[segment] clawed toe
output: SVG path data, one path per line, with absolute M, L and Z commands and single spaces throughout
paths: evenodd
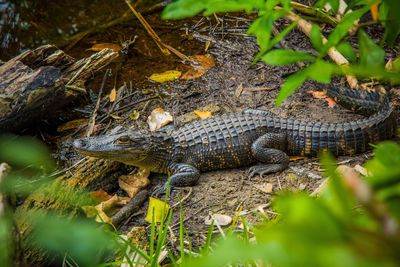
M 266 164 L 262 165 L 256 165 L 249 168 L 248 173 L 249 177 L 255 177 L 253 176 L 258 175 L 262 178 L 265 175 L 281 171 L 285 169 L 286 167 L 286 165 L 282 164 L 270 164 L 264 165 Z
M 151 195 L 152 197 L 159 198 L 163 195 L 166 194 L 166 186 L 164 185 L 159 185 L 155 187 L 155 189 Z

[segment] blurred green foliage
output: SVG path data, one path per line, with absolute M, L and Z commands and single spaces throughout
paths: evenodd
M 189 258 L 184 262 L 183 266 L 241 266 L 248 264 L 262 266 L 398 266 L 400 262 L 400 230 L 399 226 L 400 204 L 400 145 L 390 142 L 385 142 L 376 146 L 375 157 L 365 165 L 371 174 L 365 181 L 359 180 L 372 192 L 365 191 L 361 187 L 352 188 L 352 183 L 337 174 L 335 161 L 328 155 L 324 155 L 321 160 L 330 182 L 327 188 L 318 199 L 302 193 L 284 193 L 274 199 L 274 209 L 280 215 L 273 219 L 251 227 L 249 231 L 255 237 L 250 240 L 246 231 L 240 234 L 229 234 L 226 240 L 219 240 L 212 246 L 213 252 L 205 256 Z
M 255 36 L 260 47 L 260 51 L 254 60 L 261 60 L 272 65 L 285 65 L 300 62 L 305 62 L 307 66 L 288 77 L 282 86 L 275 103 L 280 104 L 308 79 L 324 83 L 330 83 L 333 75 L 344 75 L 351 74 L 363 78 L 371 78 L 389 81 L 393 83 L 400 83 L 400 69 L 397 64 L 390 70 L 385 69 L 384 64 L 385 51 L 381 48 L 385 41 L 389 46 L 393 46 L 400 32 L 400 1 L 394 0 L 367 0 L 347 1 L 348 7 L 353 12 L 347 12 L 340 20 L 327 37 L 327 42 L 324 43 L 320 27 L 314 23 L 309 36 L 311 43 L 317 52 L 317 55 L 284 49 L 274 50 L 274 46 L 281 40 L 295 27 L 296 23 L 292 23 L 275 36 L 272 33 L 274 22 L 283 17 L 293 10 L 291 5 L 292 1 L 285 0 L 177 0 L 166 7 L 163 13 L 164 19 L 178 19 L 192 16 L 201 13 L 206 16 L 219 12 L 229 12 L 244 11 L 248 13 L 257 12 L 258 16 L 249 27 L 248 34 Z M 367 17 L 375 4 L 379 5 L 378 20 L 385 30 L 380 46 L 362 29 L 369 23 L 360 24 L 359 20 Z M 334 18 L 339 8 L 339 0 L 318 0 L 311 8 Z M 352 64 L 345 66 L 339 66 L 324 60 L 332 47 L 336 47 Z M 358 31 L 358 52 L 347 41 L 356 33 L 353 31 Z M 333 11 L 327 12 L 321 9 L 329 2 Z M 400 57 L 393 60 L 400 63 Z
M 31 233 L 26 236 L 16 235 L 16 227 L 20 226 L 12 205 L 4 214 L 0 214 L 0 261 L 0 266 L 12 266 L 15 259 L 21 263 L 17 256 L 23 251 L 45 251 L 48 255 L 47 259 L 72 266 L 95 266 L 103 259 L 105 254 L 115 247 L 114 236 L 111 232 L 98 229 L 100 225 L 85 219 L 72 217 L 68 214 L 60 213 L 56 210 L 52 211 L 37 209 L 21 214 L 25 223 L 29 224 L 29 229 Z M 0 183 L 0 194 L 11 197 L 17 194 L 19 198 L 24 197 L 33 192 L 42 194 L 48 203 L 61 202 L 66 211 L 70 211 L 90 202 L 90 198 L 86 193 L 54 181 L 46 175 L 55 170 L 55 165 L 49 156 L 49 152 L 43 144 L 30 137 L 9 136 L 0 136 L 0 163 L 5 162 L 12 166 L 13 171 Z M 21 239 L 18 243 L 16 237 Z

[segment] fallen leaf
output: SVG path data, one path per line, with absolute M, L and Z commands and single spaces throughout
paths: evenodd
M 214 220 L 214 224 L 219 224 L 217 225 L 224 226 L 228 225 L 232 222 L 232 218 L 230 216 L 222 214 L 212 214 L 214 215 L 210 215 L 206 217 L 205 218 L 204 223 L 207 225 L 211 225 Z
M 336 106 L 336 102 L 333 98 L 329 97 L 326 97 L 325 100 L 327 103 L 329 108 L 334 108 L 332 107 Z
M 302 160 L 306 157 L 303 156 L 289 156 L 289 160 L 291 161 L 295 161 Z
M 107 48 L 113 50 L 115 52 L 119 52 L 121 49 L 120 45 L 111 43 L 102 43 L 98 44 L 94 44 L 91 48 L 87 49 L 93 51 L 98 52 L 102 50 Z
M 172 81 L 173 81 L 181 77 L 181 72 L 179 71 L 174 70 L 170 70 L 162 73 L 155 73 L 150 76 L 149 79 L 156 82 L 161 83 Z
M 95 221 L 112 225 L 112 220 L 106 213 L 106 211 L 108 211 L 117 206 L 119 206 L 124 205 L 128 203 L 130 199 L 126 197 L 120 197 L 116 195 L 113 196 L 107 200 L 102 202 L 95 206 L 83 206 L 81 207 L 82 209 L 85 213 L 88 218 L 95 218 Z
M 57 132 L 64 132 L 70 130 L 76 129 L 80 127 L 85 126 L 88 124 L 88 119 L 77 119 L 75 120 L 69 121 L 57 127 Z
M 169 112 L 165 111 L 161 108 L 157 108 L 153 110 L 148 118 L 147 122 L 151 132 L 155 131 L 159 129 L 173 121 L 173 117 L 172 116 Z
M 236 89 L 234 95 L 236 98 L 239 98 L 243 91 L 243 83 L 240 83 Z
M 166 218 L 170 208 L 168 204 L 165 202 L 161 200 L 156 198 L 150 197 L 147 215 L 146 215 L 145 219 L 148 223 L 152 223 L 154 216 L 154 222 L 159 223 Z
M 117 95 L 117 93 L 115 87 L 111 90 L 111 91 L 109 95 L 109 98 L 110 102 L 115 102 Z
M 327 103 L 329 108 L 333 108 L 336 104 L 335 100 L 332 98 L 327 96 L 326 92 L 324 91 L 316 91 L 311 90 L 307 91 L 307 93 L 312 95 L 315 99 L 324 99 Z
M 259 185 L 255 185 L 255 187 L 263 192 L 268 194 L 272 193 L 273 189 L 273 185 L 270 183 L 266 183 Z
M 127 192 L 128 196 L 131 198 L 137 194 L 140 190 L 141 189 L 148 185 L 150 182 L 148 178 L 150 171 L 145 169 L 139 169 L 139 170 L 136 174 L 126 175 L 122 175 L 120 176 L 118 181 L 120 188 Z
M 179 124 L 185 124 L 194 120 L 197 120 L 199 117 L 193 112 L 189 112 L 187 113 L 186 113 L 177 117 L 176 120 L 178 123 Z M 198 109 L 198 110 L 203 111 L 208 111 L 212 113 L 213 114 L 220 111 L 221 108 L 217 105 L 215 104 L 212 104 L 205 106 Z
M 196 110 L 192 111 L 199 117 L 201 117 L 199 118 L 203 120 L 211 117 L 212 117 L 212 113 L 209 111 L 205 111 Z
M 90 192 L 90 196 L 96 203 L 100 203 L 100 202 L 109 200 L 112 196 L 108 194 L 108 193 L 101 189 L 102 190 L 94 191 Z
M 134 121 L 135 121 L 139 118 L 140 114 L 140 112 L 136 110 L 135 110 L 129 114 L 130 119 Z
M 369 173 L 367 169 L 358 164 L 354 166 L 354 170 L 355 170 L 359 173 L 364 176 L 369 176 Z
M 328 96 L 326 96 L 326 92 L 324 91 L 316 91 L 310 90 L 305 92 L 311 95 L 316 99 L 324 99 Z
M 373 4 L 372 3 L 370 10 L 370 11 L 373 21 L 376 21 L 374 22 L 378 21 L 379 17 L 379 12 L 378 7 L 379 9 L 379 4 L 377 3 Z
M 199 55 L 191 56 L 190 59 L 196 64 L 192 64 L 191 68 L 180 77 L 181 79 L 188 80 L 197 78 L 202 76 L 208 72 L 211 68 L 215 66 L 215 61 L 212 55 L 208 54 L 204 55 Z

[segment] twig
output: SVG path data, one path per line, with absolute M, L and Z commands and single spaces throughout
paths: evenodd
M 96 105 L 91 117 L 89 120 L 86 136 L 89 137 L 93 132 L 94 127 L 97 114 L 99 107 L 100 107 L 101 97 L 106 80 L 108 75 L 110 71 L 110 69 L 107 69 L 103 77 L 102 83 L 100 88 Z
M 113 216 L 112 217 L 112 221 L 113 225 L 117 226 L 119 225 L 125 220 L 133 213 L 140 209 L 142 205 L 147 199 L 149 194 L 149 190 L 143 190 L 139 192 L 130 200 L 130 201 Z
M 312 24 L 308 22 L 292 12 L 288 12 L 285 16 L 285 18 L 289 19 L 290 21 L 297 22 L 297 25 L 301 31 L 307 35 L 309 38 L 311 32 Z M 339 65 L 349 65 L 349 61 L 334 47 L 332 47 L 328 50 L 328 54 L 335 63 Z M 355 88 L 358 86 L 358 82 L 356 78 L 355 77 L 350 75 L 346 75 L 347 81 L 351 88 Z M 327 38 L 323 37 L 323 43 L 327 43 Z M 277 10 L 281 9 L 282 8 L 276 7 Z
M 323 22 L 330 24 L 330 25 L 335 27 L 338 23 L 338 20 L 335 18 L 330 16 L 321 10 L 319 9 L 314 9 L 306 5 L 296 2 L 293 1 L 289 4 L 296 10 L 304 14 L 315 17 Z
M 191 62 L 194 60 L 192 60 L 188 57 L 182 53 L 171 46 L 164 43 L 163 43 L 161 39 L 148 23 L 140 13 L 136 11 L 134 7 L 130 4 L 128 0 L 124 0 L 133 13 L 138 19 L 144 27 L 148 33 L 153 39 L 157 45 L 164 55 L 169 56 L 171 51 L 173 53 L 182 60 Z

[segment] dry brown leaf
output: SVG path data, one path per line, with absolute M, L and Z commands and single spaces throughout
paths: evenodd
M 334 108 L 332 107 L 336 106 L 336 102 L 333 98 L 329 97 L 326 97 L 325 100 L 327 103 L 329 108 Z
M 90 196 L 96 203 L 100 203 L 100 202 L 109 200 L 112 196 L 108 194 L 108 193 L 101 189 L 102 190 L 94 191 L 90 192 Z
M 190 69 L 181 76 L 181 79 L 188 80 L 197 78 L 202 76 L 208 72 L 211 68 L 215 66 L 215 61 L 212 55 L 208 54 L 204 55 L 199 55 L 191 56 L 190 58 L 192 61 L 197 63 L 195 65 L 193 64 Z
M 307 91 L 307 93 L 312 95 L 315 99 L 324 99 L 327 103 L 329 108 L 333 108 L 336 104 L 335 100 L 332 98 L 327 96 L 326 92 L 324 91 L 316 91 L 311 90 Z
M 203 120 L 208 118 L 212 117 L 212 113 L 210 111 L 206 111 L 194 110 L 193 112 L 201 119 Z
M 369 176 L 370 174 L 367 169 L 358 164 L 354 166 L 354 170 L 355 170 L 359 173 L 364 176 Z
M 115 88 L 115 86 L 111 91 L 109 95 L 109 98 L 110 102 L 115 102 L 115 101 L 117 97 L 117 92 Z
M 306 157 L 302 156 L 289 156 L 289 160 L 292 161 L 302 160 Z
M 172 116 L 169 112 L 165 111 L 161 108 L 157 108 L 153 110 L 148 118 L 147 122 L 151 131 L 155 131 L 159 129 L 173 121 L 173 117 Z
M 98 52 L 106 48 L 113 50 L 115 52 L 119 52 L 121 49 L 120 45 L 111 43 L 100 43 L 98 44 L 94 44 L 91 48 L 87 49 L 93 51 Z
M 84 126 L 88 124 L 88 119 L 78 119 L 70 121 L 69 121 L 57 127 L 57 132 L 62 132 L 79 128 L 80 127 Z
M 326 96 L 326 92 L 324 91 L 316 91 L 310 90 L 305 93 L 307 93 L 311 95 L 316 99 L 324 99 L 328 96 Z
M 137 194 L 141 189 L 147 186 L 150 182 L 148 178 L 150 171 L 145 169 L 140 169 L 136 174 L 126 175 L 124 175 L 120 176 L 118 181 L 120 188 L 127 192 L 128 196 L 131 198 Z
M 214 224 L 219 224 L 217 225 L 224 226 L 228 225 L 232 222 L 232 218 L 230 216 L 222 214 L 214 214 L 210 216 L 207 216 L 204 221 L 205 224 L 207 225 L 211 225 L 214 220 Z
M 95 221 L 103 223 L 107 223 L 112 225 L 112 220 L 106 213 L 106 211 L 108 211 L 117 206 L 119 206 L 124 205 L 128 203 L 130 199 L 126 197 L 120 197 L 116 195 L 113 196 L 107 200 L 102 202 L 95 206 L 85 206 L 81 207 L 82 209 L 89 218 L 95 218 Z
M 173 81 L 181 77 L 181 72 L 179 71 L 174 70 L 170 70 L 162 73 L 154 73 L 148 78 L 151 80 L 156 82 L 161 83 L 172 81 Z
M 273 185 L 270 183 L 266 183 L 259 185 L 255 185 L 256 188 L 263 192 L 268 194 L 272 193 L 273 189 Z

